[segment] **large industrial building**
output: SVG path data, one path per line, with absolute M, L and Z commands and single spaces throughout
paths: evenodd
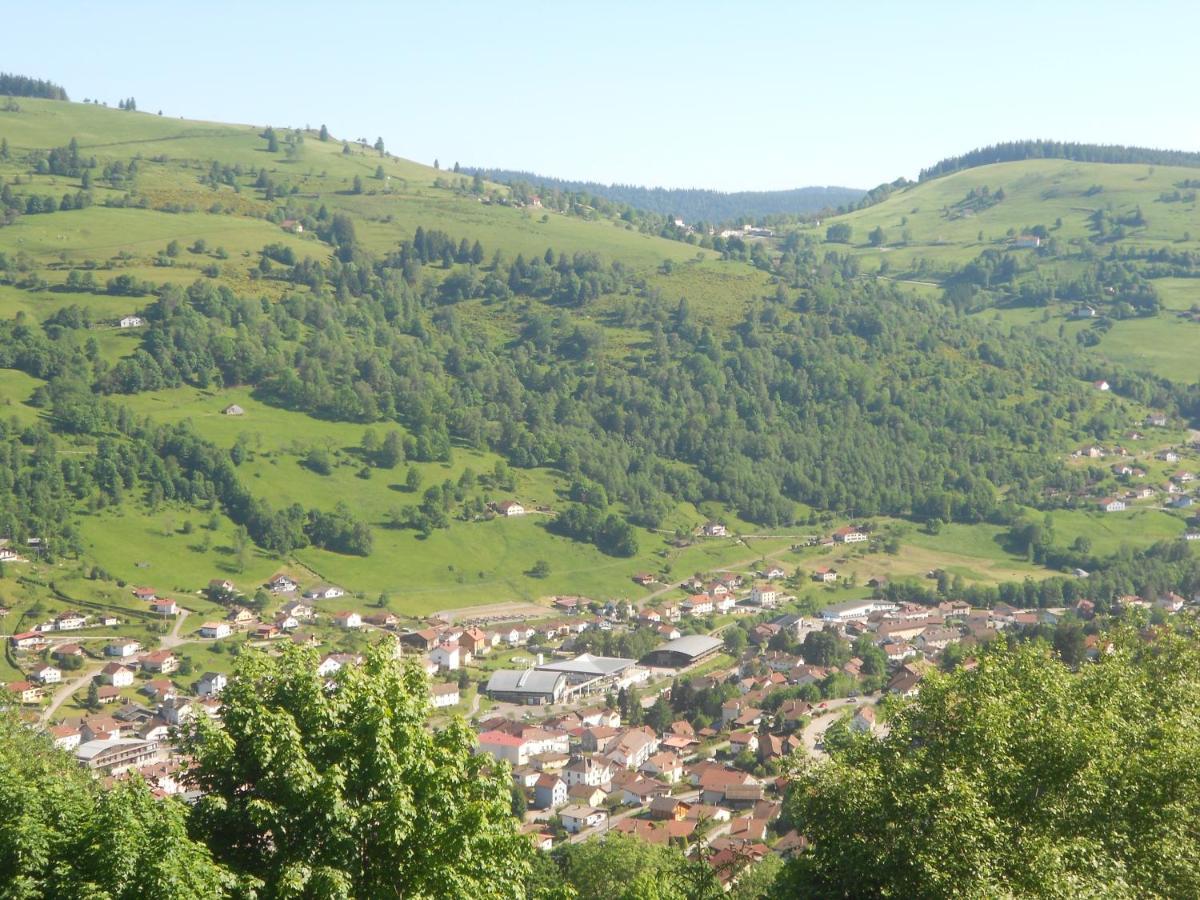
M 538 665 L 536 671 L 548 673 L 560 673 L 567 679 L 567 694 L 589 693 L 626 685 L 644 679 L 647 673 L 638 668 L 636 659 L 596 656 L 589 653 L 584 653 L 572 659 Z
M 529 705 L 543 705 L 556 702 L 561 699 L 567 687 L 567 677 L 560 672 L 540 671 L 534 669 L 518 670 L 501 669 L 493 673 L 489 679 L 486 690 L 489 697 L 497 701 L 519 703 Z
M 643 658 L 642 663 L 648 666 L 675 668 L 684 668 L 714 656 L 724 646 L 721 639 L 707 635 L 686 635 L 663 644 Z

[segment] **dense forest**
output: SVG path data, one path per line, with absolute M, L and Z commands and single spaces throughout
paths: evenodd
M 17 97 L 30 97 L 65 101 L 70 99 L 62 87 L 50 81 L 16 74 L 0 72 L 0 95 L 7 95 Z
M 546 188 L 567 192 L 583 193 L 665 216 L 676 215 L 691 223 L 703 222 L 718 223 L 775 216 L 802 216 L 855 203 L 865 193 L 859 189 L 829 186 L 816 186 L 784 190 L 724 192 L 704 189 L 664 188 L 579 181 L 550 177 L 522 171 L 488 168 L 463 168 L 469 174 L 477 173 L 490 180 L 506 184 L 525 183 L 537 189 Z
M 275 245 L 264 246 L 256 274 L 291 287 L 280 302 L 270 304 L 204 278 L 185 288 L 117 277 L 93 289 L 142 298 L 148 326 L 137 352 L 109 365 L 83 337 L 89 318 L 85 309 L 68 306 L 38 328 L 19 318 L 0 324 L 0 364 L 50 381 L 39 397 L 62 432 L 100 436 L 121 416 L 89 401 L 92 392 L 110 397 L 177 386 L 254 385 L 264 400 L 326 418 L 365 423 L 395 421 L 408 428 L 402 457 L 422 461 L 449 459 L 455 445 L 492 449 L 518 467 L 554 466 L 580 485 L 591 503 L 565 509 L 558 529 L 619 556 L 637 552 L 625 522 L 657 528 L 675 501 L 721 500 L 748 520 L 770 526 L 798 522 L 799 504 L 860 516 L 885 514 L 946 521 L 1011 521 L 1015 503 L 1044 506 L 1043 486 L 1072 486 L 1057 458 L 1071 434 L 1105 435 L 1122 426 L 1117 411 L 1093 412 L 1085 382 L 1094 375 L 1076 344 L 958 316 L 949 300 L 901 295 L 887 281 L 858 279 L 853 257 L 792 241 L 777 259 L 760 258 L 733 241 L 724 250 L 770 269 L 777 289 L 748 308 L 733 328 L 719 333 L 693 312 L 685 298 L 669 300 L 622 266 L 594 254 L 554 252 L 508 260 L 478 243 L 423 228 L 382 258 L 368 254 L 356 240 L 353 221 L 320 208 L 304 212 L 305 224 L 334 246 L 333 260 L 299 259 Z M 346 514 L 331 522 L 302 509 L 273 510 L 236 487 L 228 456 L 173 454 L 207 479 L 225 510 L 265 548 L 284 554 L 309 541 L 346 552 L 369 552 L 369 536 Z M 1191 399 L 1167 383 L 1110 373 L 1124 393 L 1161 408 L 1180 408 Z M 502 342 L 468 324 L 484 309 L 509 332 Z M 615 327 L 641 336 L 628 348 L 612 344 Z M 142 428 L 118 428 L 128 438 L 162 444 Z M 22 274 L 10 267 L 4 280 L 21 285 Z
M 959 156 L 946 158 L 920 172 L 919 180 L 923 181 L 964 169 L 998 163 L 1032 159 L 1064 159 L 1082 162 L 1117 163 L 1174 166 L 1200 167 L 1200 153 L 1188 151 L 1168 150 L 1116 145 L 1103 145 L 1043 140 L 1028 140 L 1002 143 L 977 149 Z

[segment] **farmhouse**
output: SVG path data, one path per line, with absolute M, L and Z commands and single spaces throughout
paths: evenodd
M 444 708 L 456 705 L 460 702 L 460 692 L 457 684 L 453 683 L 433 684 L 430 689 L 431 703 L 432 707 L 436 709 Z
M 362 627 L 362 619 L 359 613 L 352 611 L 343 611 L 334 614 L 333 618 L 334 624 L 341 628 L 348 629 L 357 629 Z
M 563 808 L 559 814 L 563 828 L 569 833 L 576 834 L 588 828 L 597 827 L 605 823 L 608 817 L 604 810 L 582 805 L 571 805 Z
M 345 590 L 339 586 L 328 584 L 319 584 L 306 590 L 303 595 L 305 599 L 311 600 L 334 599 L 345 595 Z
M 1105 512 L 1112 512 L 1123 511 L 1127 508 L 1124 501 L 1119 499 L 1108 497 L 1098 501 L 1099 507 Z
M 812 576 L 812 580 L 823 583 L 831 583 L 836 581 L 838 577 L 838 573 L 836 569 L 829 567 L 822 566 L 815 569 Z
M 506 517 L 523 516 L 526 511 L 523 505 L 514 500 L 505 500 L 497 504 L 496 509 L 499 514 Z
M 244 415 L 244 410 L 240 405 L 234 404 L 230 404 L 222 410 L 223 414 L 229 416 L 239 416 Z
M 119 321 L 119 327 L 123 329 L 141 327 L 145 325 L 145 321 L 142 317 L 135 315 L 128 315 L 123 317 Z
M 54 630 L 61 631 L 76 630 L 82 628 L 86 622 L 86 617 L 77 612 L 71 611 L 60 613 L 54 620 Z
M 178 615 L 179 609 L 175 600 L 168 598 L 160 598 L 153 601 L 151 605 L 151 611 L 158 615 L 167 616 L 173 616 Z
M 132 684 L 134 676 L 132 670 L 116 662 L 106 664 L 101 670 L 100 675 L 102 681 L 115 687 L 126 687 Z
M 833 537 L 836 542 L 849 544 L 850 543 L 867 542 L 868 536 L 865 532 L 850 526 L 840 528 L 833 533 Z
M 726 526 L 720 522 L 711 521 L 702 526 L 702 532 L 705 536 L 714 537 L 723 537 L 728 535 Z
M 124 658 L 130 657 L 137 653 L 141 648 L 140 642 L 130 639 L 124 639 L 109 643 L 105 648 L 105 655 L 113 657 Z
M 203 638 L 216 639 L 227 637 L 233 632 L 229 624 L 224 622 L 205 622 L 199 630 L 199 636 Z

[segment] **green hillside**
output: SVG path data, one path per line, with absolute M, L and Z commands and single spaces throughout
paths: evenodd
M 1136 250 L 1175 239 L 1194 215 L 1194 199 L 1150 207 L 1182 175 L 1159 168 L 1019 162 L 940 177 L 845 218 L 858 242 L 874 224 L 910 232 L 908 246 L 824 243 L 824 227 L 765 240 L 678 242 L 657 236 L 658 220 L 557 195 L 548 207 L 512 190 L 309 131 L 191 122 L 93 105 L 26 99 L 0 115 L 0 362 L 7 478 L 0 493 L 4 537 L 44 539 L 32 573 L 72 581 L 74 593 L 110 590 L 113 579 L 193 592 L 218 575 L 251 586 L 279 569 L 347 586 L 346 607 L 377 599 L 409 614 L 494 602 L 536 601 L 558 593 L 643 597 L 630 576 L 648 570 L 667 580 L 771 556 L 803 570 L 810 562 L 788 549 L 848 518 L 955 523 L 955 530 L 901 539 L 897 561 L 848 561 L 854 572 L 918 574 L 939 562 L 979 585 L 1053 570 L 996 543 L 1025 516 L 1069 506 L 1073 534 L 1086 532 L 1091 500 L 1068 452 L 1136 424 L 1151 406 L 1190 416 L 1190 397 L 1128 374 L 1115 394 L 1097 395 L 1095 351 L 1036 307 L 1015 305 L 1003 293 L 1046 273 L 1034 265 L 971 293 L 970 317 L 939 288 L 982 251 L 1042 223 L 1055 231 L 1038 264 L 1066 279 L 1100 265 L 1077 194 L 1102 181 L 1116 217 L 1141 204 L 1148 221 L 1115 242 Z M 943 211 L 991 181 L 1006 197 L 965 222 Z M 1165 512 L 1142 543 L 1183 530 L 1183 513 Z M 697 526 L 714 517 L 732 528 L 729 539 L 697 540 Z M 1188 282 L 1177 274 L 1160 292 L 1175 306 L 1188 303 Z M 859 277 L 883 261 L 908 285 Z M 1120 321 L 1099 344 L 1116 348 L 1124 328 L 1159 319 Z M 531 514 L 497 518 L 495 505 L 516 498 Z
M 1200 209 L 1197 204 L 1200 169 L 1176 166 L 1096 163 L 1043 159 L 983 165 L 924 181 L 891 194 L 881 203 L 811 226 L 801 233 L 825 242 L 830 226 L 850 226 L 850 242 L 830 242 L 859 260 L 863 270 L 932 288 L 983 289 L 979 297 L 964 304 L 969 308 L 1001 309 L 1006 323 L 1033 326 L 1042 332 L 1075 338 L 1101 359 L 1189 384 L 1200 379 L 1192 350 L 1198 327 L 1184 318 L 1200 298 Z M 1080 303 L 1094 307 L 1096 319 L 1078 320 L 1070 315 Z M 1040 247 L 1018 246 L 1018 238 L 1034 233 L 1040 235 Z M 982 267 L 990 279 L 986 284 L 978 275 Z

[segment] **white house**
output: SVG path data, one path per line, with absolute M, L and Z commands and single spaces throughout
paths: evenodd
M 564 781 L 557 776 L 544 772 L 536 781 L 534 785 L 534 801 L 533 806 L 538 809 L 554 809 L 566 803 L 568 798 L 568 788 Z
M 1111 497 L 1102 499 L 1098 502 L 1101 509 L 1105 512 L 1111 512 L 1124 511 L 1126 507 L 1125 501 Z
M 34 669 L 31 675 L 33 679 L 43 684 L 48 684 L 61 682 L 62 674 L 61 670 L 51 665 L 46 664 Z
M 752 588 L 750 598 L 751 602 L 764 608 L 772 608 L 778 605 L 779 601 L 779 593 L 774 587 L 767 585 L 756 585 Z
M 141 648 L 140 643 L 134 640 L 119 640 L 108 644 L 105 648 L 105 655 L 114 657 L 125 658 L 130 657 L 137 653 Z
M 588 806 L 572 805 L 562 809 L 559 814 L 564 829 L 569 833 L 576 834 L 589 828 L 599 827 L 605 823 L 608 817 L 605 811 Z
M 455 671 L 459 669 L 461 664 L 461 651 L 459 645 L 454 642 L 436 645 L 429 653 L 430 659 L 437 664 L 439 670 L 448 671 Z
M 864 532 L 856 528 L 847 526 L 839 529 L 834 532 L 833 537 L 836 542 L 849 544 L 850 543 L 866 542 L 869 536 Z
M 120 329 L 141 327 L 145 325 L 145 321 L 142 317 L 134 315 L 129 315 L 122 317 L 119 321 Z
M 132 670 L 118 663 L 114 662 L 106 665 L 101 671 L 100 675 L 102 681 L 117 688 L 126 687 L 132 684 L 134 679 L 134 674 Z
M 865 600 L 853 600 L 831 605 L 821 612 L 822 621 L 839 623 L 853 621 L 864 621 L 872 612 L 887 612 L 896 609 L 898 605 L 885 601 L 869 599 Z
M 498 503 L 496 509 L 502 515 L 508 517 L 521 516 L 526 513 L 524 506 L 515 500 L 508 500 Z
M 346 592 L 343 588 L 335 585 L 325 584 L 320 584 L 311 588 L 304 593 L 304 598 L 309 600 L 332 599 L 344 596 Z
M 86 617 L 77 612 L 71 611 L 64 612 L 57 616 L 54 623 L 55 630 L 61 631 L 76 630 L 82 628 L 86 622 Z
M 460 701 L 460 692 L 457 684 L 453 683 L 433 684 L 430 690 L 432 708 L 437 709 L 457 705 Z
M 295 591 L 298 585 L 292 578 L 281 573 L 274 576 L 268 583 L 268 589 L 273 593 L 289 593 Z
M 202 697 L 209 697 L 214 696 L 220 693 L 228 683 L 227 677 L 223 673 L 207 672 L 200 679 L 196 685 L 196 693 Z
M 198 631 L 201 638 L 218 639 L 228 637 L 232 632 L 230 625 L 225 622 L 205 622 Z
M 727 536 L 727 529 L 725 525 L 718 522 L 712 521 L 705 524 L 702 529 L 702 533 L 706 536 Z
M 610 784 L 612 779 L 612 764 L 603 758 L 587 756 L 576 756 L 563 770 L 563 776 L 569 788 L 581 784 L 591 787 L 600 787 Z
M 174 616 L 178 615 L 179 609 L 175 600 L 168 598 L 159 598 L 151 603 L 151 610 L 158 615 L 169 616 Z
M 337 612 L 333 617 L 334 623 L 339 627 L 347 629 L 357 629 L 362 627 L 362 619 L 359 613 L 352 611 Z

